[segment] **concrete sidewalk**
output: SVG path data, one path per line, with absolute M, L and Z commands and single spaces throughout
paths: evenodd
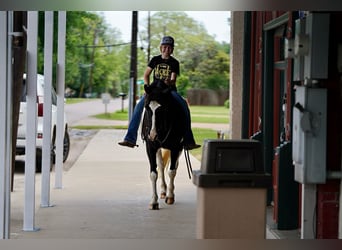
M 44 208 L 40 207 L 40 174 L 36 179 L 36 227 L 40 230 L 33 232 L 22 231 L 23 195 L 23 190 L 16 188 L 12 195 L 11 235 L 12 239 L 90 238 L 103 239 L 133 239 L 194 239 L 196 232 L 196 187 L 188 177 L 184 156 L 181 155 L 179 168 L 175 182 L 176 201 L 174 205 L 167 205 L 161 199 L 159 211 L 150 211 L 148 206 L 152 193 L 151 183 L 149 177 L 149 166 L 144 144 L 138 140 L 139 147 L 134 149 L 122 147 L 117 144 L 124 136 L 125 130 L 100 130 L 91 140 L 72 168 L 63 174 L 63 189 L 53 189 L 54 177 L 54 171 L 51 175 L 51 201 L 52 207 Z M 192 157 L 191 160 L 193 169 L 198 169 L 200 165 L 199 161 Z

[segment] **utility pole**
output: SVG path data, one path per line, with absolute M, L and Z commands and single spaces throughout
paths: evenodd
M 148 11 L 148 40 L 147 55 L 147 64 L 149 63 L 150 59 L 150 51 L 151 43 L 150 45 L 151 31 L 151 24 L 150 11 Z
M 137 43 L 138 23 L 138 12 L 133 10 L 132 15 L 132 21 L 131 50 L 131 54 L 130 75 L 130 89 L 131 93 L 130 98 L 129 119 L 130 117 L 130 120 L 133 113 L 133 110 L 136 104 L 136 95 L 137 89 L 136 85 L 137 75 Z
M 94 64 L 95 54 L 95 50 L 97 43 L 98 40 L 97 35 L 98 30 L 96 26 L 94 31 L 93 38 L 93 45 L 91 57 L 91 64 L 89 76 L 88 83 L 88 92 L 92 98 L 92 93 L 93 75 L 94 70 L 95 62 Z

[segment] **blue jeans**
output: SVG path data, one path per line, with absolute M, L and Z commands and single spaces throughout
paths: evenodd
M 188 107 L 188 105 L 186 101 L 179 93 L 175 91 L 171 91 L 171 93 L 172 95 L 181 106 L 185 114 L 185 121 L 186 125 L 184 137 L 184 145 L 195 144 L 195 142 L 191 128 L 191 120 L 190 111 Z
M 135 107 L 133 113 L 127 132 L 124 138 L 124 140 L 130 142 L 134 144 L 136 144 L 138 131 L 143 111 L 144 110 L 145 96 L 143 96 Z M 193 135 L 191 128 L 191 123 L 190 112 L 187 104 L 185 100 L 175 91 L 171 91 L 172 95 L 181 106 L 186 116 L 186 128 L 184 138 L 184 144 L 186 145 L 195 143 Z
M 142 114 L 144 109 L 145 97 L 144 95 L 140 100 L 135 107 L 133 112 L 131 121 L 130 121 L 128 129 L 125 138 L 124 136 L 124 140 L 130 142 L 134 144 L 136 144 L 137 139 L 137 135 L 141 119 Z

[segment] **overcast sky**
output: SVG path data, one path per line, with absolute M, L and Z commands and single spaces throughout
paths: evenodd
M 188 15 L 204 25 L 207 30 L 209 34 L 215 36 L 216 40 L 220 42 L 224 41 L 230 43 L 230 28 L 227 23 L 227 19 L 231 16 L 229 11 L 185 11 Z M 124 42 L 129 42 L 131 39 L 131 21 L 132 11 L 107 11 L 103 13 L 105 17 L 107 22 L 121 31 Z M 138 11 L 138 19 L 145 19 L 149 13 L 147 11 Z M 151 16 L 153 13 L 151 11 Z

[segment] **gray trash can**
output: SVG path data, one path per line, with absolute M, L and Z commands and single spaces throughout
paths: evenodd
M 204 143 L 200 170 L 193 171 L 193 182 L 197 187 L 197 218 L 196 237 L 199 239 L 234 239 L 238 238 L 251 239 L 266 239 L 266 218 L 267 196 L 267 188 L 272 185 L 272 179 L 270 174 L 265 173 L 263 165 L 262 154 L 262 146 L 259 141 L 246 139 L 247 140 L 206 140 Z

